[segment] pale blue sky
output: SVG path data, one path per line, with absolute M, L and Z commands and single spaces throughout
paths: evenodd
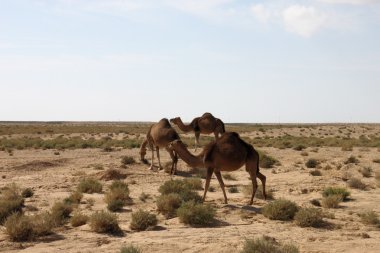
M 372 0 L 178 0 L 0 0 L 0 120 L 35 120 L 156 121 L 163 117 L 182 116 L 185 122 L 208 111 L 227 122 L 277 123 L 282 122 L 380 122 L 380 0 Z

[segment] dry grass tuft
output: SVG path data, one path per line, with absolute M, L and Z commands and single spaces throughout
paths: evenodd
M 206 204 L 197 203 L 193 201 L 189 201 L 182 204 L 180 208 L 177 210 L 177 214 L 181 222 L 188 224 L 192 226 L 206 226 L 211 225 L 214 221 L 215 212 L 214 208 L 210 205 Z
M 350 195 L 350 193 L 346 188 L 340 187 L 328 187 L 323 190 L 322 195 L 323 197 L 327 197 L 333 195 L 340 195 L 342 201 L 346 201 Z
M 301 227 L 318 227 L 322 226 L 323 220 L 323 216 L 321 210 L 316 208 L 301 208 L 296 214 L 294 218 L 297 225 Z
M 143 231 L 153 227 L 157 225 L 158 221 L 156 215 L 140 209 L 139 210 L 133 213 L 132 214 L 132 220 L 130 226 L 130 227 L 132 230 Z
M 161 213 L 167 218 L 175 217 L 176 213 L 176 210 L 181 206 L 182 202 L 181 197 L 176 193 L 169 193 L 171 194 L 161 195 L 157 200 L 157 211 Z
M 124 179 L 128 176 L 120 171 L 121 170 L 115 169 L 107 169 L 106 171 L 102 172 L 100 172 L 100 176 L 99 179 L 107 181 L 114 180 L 119 180 Z
M 349 178 L 348 183 L 349 187 L 356 189 L 364 190 L 366 189 L 366 185 L 359 179 L 354 177 L 350 179 Z
M 88 216 L 79 212 L 75 212 L 71 218 L 70 221 L 71 225 L 74 227 L 82 226 L 82 225 L 86 224 L 89 218 Z
M 107 205 L 108 210 L 113 211 L 119 211 L 126 205 L 130 203 L 131 203 L 131 199 L 129 196 L 129 190 L 128 186 L 129 185 L 124 182 L 120 181 L 115 181 L 110 185 L 109 190 L 105 195 L 105 201 Z
M 277 242 L 274 238 L 263 236 L 262 238 L 250 239 L 246 239 L 242 250 L 240 253 L 299 253 L 299 251 L 298 247 L 292 244 L 286 244 L 282 245 Z
M 262 210 L 263 215 L 268 218 L 272 220 L 289 220 L 293 219 L 295 214 L 298 210 L 298 206 L 293 202 L 288 200 L 283 199 L 279 199 L 265 205 Z
M 138 248 L 134 247 L 136 246 L 130 245 L 128 246 L 124 246 L 120 249 L 120 253 L 141 253 L 142 251 Z
M 68 219 L 73 209 L 72 205 L 64 203 L 65 202 L 57 202 L 52 206 L 51 211 L 51 215 L 54 222 L 55 226 L 59 226 L 64 224 Z
M 97 193 L 101 193 L 102 191 L 102 185 L 98 180 L 91 178 L 85 178 L 81 180 L 78 186 L 78 191 L 82 193 L 90 193 L 88 194 Z
M 89 224 L 91 228 L 92 231 L 99 233 L 120 234 L 121 230 L 118 224 L 117 216 L 114 214 L 104 211 L 97 211 L 90 216 L 89 220 Z
M 378 217 L 378 214 L 373 211 L 367 211 L 358 215 L 360 216 L 362 222 L 367 225 L 374 225 L 380 227 L 380 221 Z

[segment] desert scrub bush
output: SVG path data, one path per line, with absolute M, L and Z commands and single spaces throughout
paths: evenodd
M 366 224 L 367 225 L 373 225 L 380 226 L 380 221 L 378 217 L 378 214 L 373 211 L 365 211 L 367 212 L 360 213 L 359 216 L 361 219 L 362 223 Z
M 197 177 L 193 177 L 191 178 L 185 178 L 184 180 L 185 184 L 186 184 L 191 188 L 189 189 L 196 190 L 203 190 L 202 183 L 202 182 L 201 178 Z
M 13 214 L 14 213 L 21 213 L 24 206 L 24 199 L 21 195 L 19 191 L 19 188 L 14 184 L 10 184 L 12 185 L 7 185 L 2 191 L 0 197 L 0 224 L 3 224 L 7 217 Z
M 173 193 L 177 193 L 181 197 L 182 201 L 188 201 L 193 200 L 197 202 L 201 202 L 202 198 L 201 197 L 198 193 L 193 190 L 194 185 L 187 182 L 185 181 L 187 180 L 169 180 L 159 187 L 159 192 L 163 195 Z
M 14 213 L 7 218 L 4 225 L 6 230 L 5 231 L 8 235 L 11 241 L 25 241 L 32 240 L 34 237 L 33 229 L 33 225 L 30 218 L 29 217 L 19 213 Z
M 259 162 L 259 166 L 262 168 L 273 168 L 273 166 L 278 165 L 280 165 L 280 162 L 275 158 L 266 154 L 260 154 Z
M 153 227 L 157 225 L 158 221 L 156 215 L 148 212 L 141 209 L 139 209 L 139 210 L 133 213 L 132 214 L 132 218 L 131 222 L 130 227 L 132 230 L 143 231 Z
M 81 180 L 78 186 L 78 191 L 82 193 L 90 193 L 88 194 L 97 193 L 101 193 L 102 191 L 102 185 L 98 180 L 91 178 L 85 178 Z
M 366 189 L 366 185 L 359 179 L 354 177 L 350 179 L 349 178 L 348 183 L 349 187 L 356 189 L 364 190 Z
M 69 197 L 66 198 L 62 201 L 66 204 L 71 205 L 71 204 L 78 205 L 81 201 L 83 197 L 83 193 L 79 192 L 80 191 L 76 191 L 72 193 L 71 193 Z
M 321 210 L 316 208 L 301 208 L 296 214 L 294 218 L 297 225 L 301 227 L 319 227 L 322 225 L 323 221 L 323 216 Z
M 365 167 L 361 169 L 360 172 L 361 173 L 363 177 L 371 177 L 372 173 L 372 168 L 370 167 Z
M 73 227 L 77 227 L 86 224 L 89 218 L 88 216 L 78 211 L 76 213 L 75 211 L 73 215 L 70 219 L 70 222 Z
M 193 201 L 189 201 L 182 204 L 180 208 L 177 209 L 177 214 L 181 222 L 192 226 L 206 226 L 212 224 L 214 220 L 215 213 L 216 213 L 214 209 L 211 205 L 207 204 L 205 204 L 197 203 Z
M 277 199 L 279 200 L 274 200 L 274 201 L 265 205 L 262 210 L 263 215 L 268 218 L 272 220 L 289 220 L 293 219 L 295 214 L 298 210 L 298 206 L 293 202 L 288 200 L 282 199 Z
M 132 245 L 128 245 L 130 246 L 124 246 L 120 249 L 120 253 L 141 253 L 142 251 L 138 248 Z
M 135 157 L 129 156 L 123 156 L 121 160 L 122 165 L 127 165 L 136 163 L 135 159 L 133 158 Z
M 297 145 L 292 148 L 297 151 L 301 151 L 306 148 L 304 145 L 300 144 Z
M 323 198 L 322 201 L 321 205 L 326 208 L 337 208 L 339 207 L 339 203 L 342 202 L 342 195 L 338 195 L 340 194 L 336 195 L 330 195 L 326 197 Z
M 350 196 L 350 192 L 345 188 L 339 187 L 328 187 L 323 190 L 322 195 L 323 197 L 327 197 L 333 195 L 340 195 L 342 200 L 345 201 L 347 201 L 349 196 Z
M 320 170 L 316 169 L 309 172 L 309 174 L 313 176 L 322 176 L 322 174 Z
M 30 188 L 26 188 L 21 192 L 21 196 L 24 198 L 28 198 L 33 196 L 34 194 L 33 190 Z
M 316 168 L 319 163 L 318 160 L 314 159 L 315 158 L 310 158 L 310 160 L 309 158 L 305 164 L 307 168 Z
M 89 217 L 89 223 L 91 230 L 98 233 L 102 233 L 117 234 L 121 233 L 121 230 L 118 224 L 117 216 L 116 215 L 109 212 L 103 211 L 98 211 L 94 213 Z
M 345 162 L 344 160 L 344 164 L 351 164 L 351 163 L 355 164 L 359 163 L 359 161 L 355 156 L 351 155 Z
M 130 203 L 131 203 L 131 199 L 129 196 L 129 191 L 128 184 L 122 181 L 115 181 L 110 185 L 109 190 L 105 195 L 105 201 L 107 204 L 107 208 L 111 211 L 117 211 L 121 210 L 124 206 Z
M 251 197 L 252 195 L 253 188 L 252 185 L 245 185 L 243 188 L 243 194 L 248 197 Z M 254 197 L 260 199 L 264 199 L 263 191 L 262 189 L 262 185 L 258 185 L 256 192 Z M 272 190 L 266 185 L 266 190 L 267 200 L 273 200 L 274 198 L 274 194 Z
M 239 191 L 238 187 L 236 186 L 232 186 L 228 188 L 228 192 L 231 193 L 238 193 Z
M 274 238 L 266 237 L 268 236 L 263 236 L 262 238 L 250 239 L 246 239 L 242 250 L 240 253 L 299 253 L 299 251 L 298 247 L 292 244 L 286 244 L 282 245 L 276 242 Z
M 114 180 L 119 180 L 124 179 L 128 176 L 127 175 L 123 173 L 119 170 L 118 169 L 114 169 L 110 168 L 112 169 L 106 169 L 108 170 L 104 171 L 100 177 L 101 180 L 107 180 L 105 181 Z
M 68 219 L 73 210 L 73 208 L 71 204 L 67 204 L 63 202 L 57 202 L 52 206 L 51 211 L 51 215 L 53 220 L 55 224 L 55 226 L 59 226 L 64 224 Z
M 317 199 L 314 199 L 310 200 L 310 202 L 312 205 L 320 207 L 321 205 L 320 201 Z
M 235 177 L 231 174 L 229 173 L 224 174 L 222 175 L 224 179 L 232 181 L 236 181 L 236 177 Z
M 146 193 L 142 192 L 139 197 L 139 200 L 143 201 L 141 202 L 146 202 L 147 199 L 150 198 L 150 195 Z
M 157 203 L 156 201 L 158 212 L 162 213 L 166 218 L 168 218 L 175 217 L 177 209 L 181 206 L 182 202 L 182 200 L 178 193 L 171 193 L 169 194 L 162 195 L 157 199 Z

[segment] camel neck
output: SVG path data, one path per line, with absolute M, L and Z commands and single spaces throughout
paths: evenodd
M 193 128 L 191 124 L 185 125 L 181 119 L 182 118 L 179 118 L 177 124 L 178 127 L 184 132 L 188 132 L 193 131 Z
M 175 151 L 182 160 L 190 166 L 196 168 L 196 167 L 201 168 L 205 167 L 204 166 L 203 159 L 203 154 L 201 153 L 200 155 L 196 156 L 190 153 L 183 143 L 179 143 L 173 147 Z

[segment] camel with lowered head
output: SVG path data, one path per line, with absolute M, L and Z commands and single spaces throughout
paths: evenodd
M 149 169 L 152 170 L 154 166 L 154 150 L 156 150 L 158 160 L 159 164 L 159 170 L 163 169 L 162 168 L 160 160 L 159 149 L 164 147 L 168 152 L 172 160 L 172 165 L 170 174 L 176 174 L 177 164 L 178 158 L 176 152 L 172 149 L 168 147 L 169 143 L 176 140 L 181 140 L 175 129 L 169 123 L 168 119 L 164 118 L 159 121 L 159 122 L 152 125 L 149 130 L 144 141 L 141 145 L 140 150 L 141 161 L 147 163 L 145 156 L 148 144 L 152 152 L 152 160 L 151 165 Z
M 261 180 L 263 188 L 263 195 L 266 200 L 266 193 L 265 188 L 266 178 L 263 174 L 259 172 L 259 154 L 252 146 L 241 139 L 237 133 L 233 132 L 226 132 L 221 137 L 205 146 L 203 150 L 200 154 L 195 156 L 189 152 L 184 143 L 180 140 L 175 140 L 168 146 L 173 149 L 178 155 L 182 159 L 188 164 L 193 167 L 205 167 L 207 170 L 207 175 L 203 198 L 204 202 L 208 190 L 212 174 L 215 173 L 223 192 L 225 203 L 227 205 L 227 197 L 225 191 L 224 183 L 221 175 L 221 171 L 234 171 L 245 165 L 246 170 L 249 174 L 252 182 L 253 189 L 251 198 L 249 204 L 252 205 L 254 196 L 257 188 L 257 177 Z
M 201 117 L 198 117 L 194 118 L 190 124 L 186 125 L 183 123 L 180 117 L 178 117 L 170 119 L 170 123 L 171 122 L 176 125 L 184 132 L 188 132 L 192 131 L 195 132 L 195 150 L 199 145 L 199 138 L 201 133 L 204 134 L 209 134 L 214 133 L 215 139 L 218 139 L 219 135 L 223 134 L 225 131 L 225 127 L 223 121 L 218 118 L 216 118 L 210 113 L 205 112 Z

